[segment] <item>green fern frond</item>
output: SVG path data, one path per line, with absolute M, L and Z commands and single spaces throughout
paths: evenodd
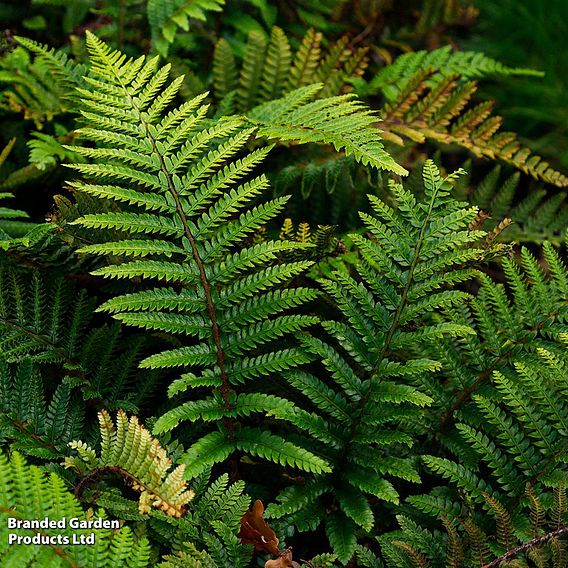
M 553 508 L 548 508 L 546 530 L 538 530 L 533 525 L 533 533 L 527 532 L 525 523 L 528 513 L 524 505 L 518 505 L 514 514 L 510 514 L 499 501 L 490 497 L 490 507 L 497 515 L 497 525 L 494 529 L 490 523 L 481 524 L 472 511 L 452 524 L 442 517 L 446 533 L 420 527 L 403 517 L 398 518 L 401 529 L 377 538 L 387 562 L 387 566 L 394 568 L 422 565 L 455 567 L 460 568 L 473 568 L 481 566 L 498 566 L 504 563 L 521 567 L 533 565 L 554 568 L 563 564 L 566 541 L 566 527 L 556 528 L 551 522 L 554 515 Z
M 10 441 L 10 447 L 25 454 L 48 459 L 61 458 L 65 452 L 65 445 L 83 432 L 85 415 L 84 407 L 72 397 L 70 385 L 65 382 L 59 383 L 49 401 L 45 400 L 44 383 L 39 369 L 30 359 L 23 357 L 18 366 L 12 366 L 7 363 L 4 356 L 0 356 L 0 389 L 1 395 L 0 418 L 2 438 Z
M 352 49 L 348 47 L 348 37 L 342 37 L 326 49 L 321 44 L 323 35 L 311 28 L 304 36 L 297 51 L 293 53 L 287 36 L 281 28 L 274 26 L 271 31 L 269 43 L 262 32 L 253 31 L 249 34 L 242 64 L 239 68 L 235 60 L 233 52 L 228 42 L 222 38 L 216 44 L 213 63 L 214 83 L 214 93 L 217 100 L 222 101 L 235 89 L 237 93 L 236 110 L 243 112 L 249 111 L 256 105 L 277 99 L 301 87 L 317 83 L 323 84 L 317 97 L 322 98 L 339 95 L 350 89 L 348 85 L 349 80 L 361 76 L 367 65 L 366 48 Z
M 9 84 L 7 88 L 0 92 L 0 107 L 13 112 L 23 113 L 25 119 L 33 120 L 37 128 L 41 128 L 43 123 L 69 111 L 73 108 L 74 88 L 83 84 L 82 76 L 85 72 L 85 68 L 69 59 L 65 53 L 44 46 L 26 38 L 17 37 L 17 42 L 21 45 L 0 60 L 0 84 Z M 30 52 L 36 56 L 32 59 Z
M 114 568 L 118 566 L 131 566 L 137 568 L 145 568 L 150 565 L 150 544 L 146 538 L 137 538 L 131 528 L 123 526 L 118 529 L 119 521 L 113 519 L 111 527 L 97 530 L 96 539 L 92 546 L 77 546 L 78 540 L 92 534 L 92 528 L 69 528 L 69 520 L 75 518 L 78 522 L 93 521 L 92 515 L 83 511 L 78 501 L 67 489 L 63 480 L 52 472 L 48 477 L 38 466 L 28 465 L 18 452 L 14 452 L 9 461 L 3 451 L 0 455 L 0 507 L 1 525 L 0 552 L 4 566 L 39 565 L 49 568 L 61 568 L 71 566 L 91 566 L 95 568 Z M 35 528 L 31 524 L 47 517 L 52 522 L 64 520 L 64 528 L 50 529 Z M 23 528 L 8 528 L 8 518 L 21 522 Z M 96 511 L 101 518 L 105 518 L 103 511 Z
M 287 379 L 327 421 L 329 430 L 338 439 L 326 448 L 325 457 L 334 467 L 335 477 L 319 476 L 312 492 L 305 488 L 282 493 L 279 504 L 267 508 L 270 515 L 296 521 L 307 510 L 317 510 L 328 492 L 333 494 L 341 513 L 314 521 L 324 520 L 329 539 L 340 561 L 346 563 L 354 553 L 357 527 L 368 530 L 374 525 L 374 514 L 368 503 L 368 494 L 379 500 L 398 502 L 398 494 L 388 477 L 396 477 L 415 482 L 419 480 L 414 464 L 403 449 L 412 439 L 400 426 L 408 426 L 421 415 L 421 408 L 433 401 L 411 386 L 412 377 L 440 368 L 435 360 L 414 359 L 403 354 L 408 346 L 434 335 L 465 337 L 472 332 L 468 326 L 427 326 L 422 318 L 439 306 L 461 304 L 466 297 L 462 292 L 445 289 L 445 285 L 470 278 L 475 272 L 466 266 L 480 260 L 484 254 L 476 244 L 485 234 L 481 231 L 470 231 L 467 226 L 477 215 L 476 208 L 465 208 L 449 197 L 451 185 L 459 173 L 444 179 L 432 162 L 426 162 L 423 173 L 426 201 L 419 204 L 410 192 L 393 183 L 391 189 L 397 209 L 371 195 L 372 215 L 360 214 L 370 236 L 350 235 L 360 252 L 361 258 L 356 277 L 341 272 L 321 281 L 321 286 L 343 316 L 342 321 L 322 322 L 329 341 L 309 336 L 302 337 L 303 348 L 322 362 L 325 381 L 309 372 L 298 370 L 286 372 Z M 454 271 L 460 275 L 454 281 Z
M 275 340 L 287 342 L 285 337 L 314 323 L 314 318 L 307 317 L 267 319 L 274 301 L 272 289 L 306 270 L 311 262 L 281 263 L 281 253 L 303 245 L 273 241 L 247 247 L 246 239 L 282 209 L 285 199 L 253 204 L 267 186 L 266 177 L 252 174 L 270 150 L 265 147 L 247 154 L 244 147 L 254 130 L 244 129 L 241 118 L 227 118 L 212 124 L 205 120 L 200 96 L 166 115 L 166 108 L 181 84 L 178 80 L 163 88 L 169 68 L 156 71 L 157 60 L 128 60 L 89 34 L 88 42 L 92 63 L 92 81 L 97 88 L 81 91 L 85 115 L 96 127 L 82 130 L 82 136 L 100 143 L 96 149 L 77 149 L 97 162 L 93 164 L 75 164 L 74 169 L 98 181 L 94 190 L 89 182 L 74 183 L 76 190 L 94 194 L 104 192 L 105 198 L 121 203 L 127 200 L 136 207 L 126 212 L 86 215 L 74 222 L 83 227 L 119 229 L 122 238 L 86 248 L 82 251 L 106 256 L 120 254 L 124 260 L 96 271 L 107 278 L 139 278 L 154 282 L 152 290 L 114 298 L 104 307 L 126 323 L 188 337 L 186 345 L 150 356 L 141 363 L 144 368 L 179 368 L 199 377 L 193 385 L 209 384 L 214 396 L 177 405 L 157 420 L 155 432 L 168 431 L 184 421 L 219 421 L 223 427 L 204 434 L 189 448 L 184 461 L 188 466 L 187 475 L 194 475 L 237 450 L 312 471 L 327 470 L 324 460 L 266 431 L 237 428 L 235 420 L 240 414 L 238 386 L 252 377 L 273 376 L 308 360 L 297 348 L 275 349 Z M 279 418 L 286 419 L 287 400 L 280 400 Z M 266 447 L 250 443 L 255 434 L 266 439 Z M 159 213 L 139 212 L 149 206 L 159 205 Z M 254 355 L 242 357 L 243 350 L 254 346 Z M 100 93 L 115 97 L 101 103 Z M 173 296 L 166 284 L 174 285 L 177 291 Z M 265 317 L 263 325 L 254 322 Z M 296 304 L 303 296 L 296 293 Z M 184 390 L 193 384 L 187 380 Z
M 55 279 L 46 286 L 38 272 L 34 272 L 24 284 L 24 277 L 30 276 L 22 271 L 12 269 L 5 261 L 0 266 L 0 345 L 3 356 L 8 362 L 17 361 L 26 355 L 37 361 L 66 363 L 71 367 L 77 367 L 76 355 L 94 308 L 94 299 L 89 298 L 85 290 L 75 293 L 72 285 L 61 278 Z M 46 300 L 50 298 L 49 308 Z
M 149 0 L 147 7 L 147 15 L 152 37 L 152 45 L 161 56 L 167 56 L 170 46 L 174 40 L 179 28 L 188 32 L 191 19 L 205 21 L 207 17 L 207 12 L 220 12 L 225 4 L 224 0 Z
M 346 156 L 351 156 L 363 164 L 405 175 L 407 171 L 395 162 L 393 158 L 385 151 L 377 133 L 373 133 L 373 126 L 379 118 L 351 95 L 342 95 L 309 102 L 324 86 L 320 83 L 297 89 L 280 99 L 262 104 L 249 112 L 246 117 L 252 124 L 258 127 L 258 135 L 282 141 L 291 141 L 302 144 L 309 143 L 323 143 L 332 145 L 336 151 L 344 150 Z
M 396 58 L 394 62 L 378 71 L 372 79 L 366 84 L 361 85 L 362 92 L 367 95 L 382 92 L 388 100 L 393 100 L 403 87 L 404 81 L 423 69 L 434 69 L 442 76 L 459 75 L 466 79 L 476 79 L 488 76 L 531 76 L 542 77 L 544 73 L 526 68 L 514 68 L 506 66 L 480 52 L 468 51 L 454 51 L 453 47 L 448 45 L 431 51 L 424 50 L 403 54 Z

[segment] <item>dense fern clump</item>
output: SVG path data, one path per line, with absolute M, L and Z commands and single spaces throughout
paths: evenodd
M 268 45 L 263 34 L 252 32 L 249 36 L 242 66 L 239 71 L 231 45 L 222 37 L 215 46 L 213 67 L 215 95 L 218 99 L 226 101 L 221 106 L 232 104 L 231 99 L 239 110 L 246 111 L 255 105 L 278 98 L 282 95 L 300 87 L 316 83 L 323 83 L 319 97 L 338 95 L 348 80 L 362 75 L 367 65 L 366 48 L 352 50 L 348 48 L 348 37 L 343 37 L 323 52 L 322 47 L 322 34 L 311 28 L 305 35 L 297 51 L 293 55 L 288 37 L 280 28 L 273 27 Z
M 0 567 L 171 568 L 527 568 L 568 567 L 568 268 L 567 175 L 562 125 L 551 125 L 559 109 L 542 118 L 551 66 L 513 54 L 512 40 L 501 56 L 468 50 L 480 6 L 459 0 L 292 0 L 46 0 L 27 2 L 18 10 L 0 0 L 0 267 Z M 534 43 L 546 32 L 535 15 Z M 515 92 L 515 106 L 497 91 Z M 531 88 L 544 96 L 529 105 Z M 530 13 L 540 10 L 544 1 L 533 0 Z

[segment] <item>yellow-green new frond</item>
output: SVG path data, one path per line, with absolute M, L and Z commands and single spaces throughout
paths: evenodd
M 435 74 L 430 68 L 419 70 L 405 82 L 393 98 L 385 106 L 382 126 L 384 138 L 401 145 L 405 145 L 405 140 L 421 143 L 428 139 L 447 144 L 456 144 L 470 150 L 475 156 L 501 160 L 536 178 L 552 184 L 563 187 L 568 185 L 568 177 L 552 168 L 547 162 L 522 145 L 515 133 L 500 131 L 502 118 L 492 114 L 493 104 L 490 100 L 473 106 L 469 104 L 472 96 L 477 89 L 476 82 L 462 82 L 459 75 L 447 75 L 434 82 Z
M 103 470 L 123 476 L 136 492 L 140 492 L 139 508 L 140 514 L 148 513 L 152 506 L 161 509 L 168 515 L 179 518 L 184 512 L 187 504 L 194 496 L 194 492 L 189 489 L 184 479 L 185 466 L 181 465 L 171 470 L 172 462 L 166 451 L 154 437 L 140 424 L 135 416 L 128 417 L 121 409 L 118 413 L 115 425 L 107 412 L 103 410 L 98 414 L 101 434 L 101 448 L 99 457 L 92 449 L 82 442 L 71 442 L 69 446 L 79 453 L 79 458 L 66 458 L 64 466 L 92 476 L 93 470 Z

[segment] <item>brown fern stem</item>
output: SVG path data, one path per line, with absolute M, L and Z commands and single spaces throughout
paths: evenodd
M 215 304 L 212 297 L 211 285 L 206 274 L 205 267 L 198 248 L 196 240 L 191 230 L 170 173 L 164 162 L 163 157 L 156 147 L 156 141 L 149 131 L 147 122 L 141 117 L 141 121 L 145 128 L 146 134 L 152 145 L 153 150 L 159 158 L 161 171 L 167 179 L 168 190 L 174 199 L 176 210 L 182 224 L 184 233 L 190 244 L 193 258 L 198 268 L 201 285 L 204 291 L 206 303 L 206 308 L 211 324 L 211 332 L 216 352 L 216 357 L 222 385 L 218 390 L 222 397 L 225 411 L 231 411 L 230 394 L 232 390 L 226 368 L 225 355 L 221 340 L 221 331 L 218 323 Z M 230 440 L 234 435 L 234 422 L 226 416 L 223 421 Z M 141 116 L 140 110 L 122 82 L 121 78 L 117 77 L 133 107 Z
M 521 553 L 546 543 L 552 539 L 562 535 L 568 533 L 568 527 L 563 527 L 540 537 L 535 538 L 530 541 L 512 549 L 511 549 L 501 556 L 487 564 L 483 564 L 481 568 L 495 568 L 503 562 L 511 561 L 516 556 Z

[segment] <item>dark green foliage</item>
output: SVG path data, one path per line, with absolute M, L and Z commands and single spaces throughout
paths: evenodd
M 362 75 L 367 65 L 366 49 L 362 48 L 353 50 L 348 47 L 348 38 L 344 36 L 326 50 L 322 50 L 322 34 L 311 29 L 306 33 L 297 51 L 293 53 L 287 36 L 279 27 L 273 27 L 268 44 L 264 35 L 256 32 L 250 34 L 240 70 L 238 69 L 231 45 L 223 38 L 216 44 L 213 65 L 215 96 L 221 100 L 229 96 L 241 113 L 258 104 L 275 99 L 297 88 L 314 83 L 322 83 L 322 88 L 318 96 L 325 97 L 341 94 L 347 81 Z
M 557 246 L 562 243 L 568 219 L 568 211 L 565 206 L 566 194 L 564 190 L 555 192 L 542 186 L 531 187 L 527 195 L 520 197 L 521 174 L 516 173 L 507 177 L 503 176 L 501 166 L 497 166 L 473 186 L 470 181 L 463 184 L 465 191 L 463 196 L 491 216 L 492 220 L 487 223 L 488 227 L 496 227 L 506 218 L 510 218 L 514 222 L 501 237 L 507 241 L 532 242 L 540 244 L 544 241 L 548 241 Z
M 311 434 L 321 442 L 334 473 L 286 490 L 280 496 L 281 503 L 268 509 L 271 516 L 292 518 L 301 530 L 314 529 L 323 520 L 334 552 L 343 563 L 354 554 L 358 527 L 369 532 L 375 523 L 373 510 L 367 499 L 369 495 L 379 501 L 399 503 L 399 496 L 389 477 L 419 482 L 414 459 L 409 457 L 407 450 L 424 407 L 432 403 L 432 399 L 411 385 L 413 379 L 439 369 L 440 363 L 434 358 L 412 358 L 405 354 L 413 344 L 446 337 L 462 337 L 472 333 L 470 326 L 448 322 L 426 326 L 424 318 L 430 312 L 463 303 L 468 294 L 449 288 L 472 277 L 473 271 L 466 266 L 482 259 L 484 252 L 475 243 L 484 237 L 484 232 L 467 229 L 478 213 L 475 208 L 465 208 L 448 197 L 453 182 L 460 172 L 443 179 L 433 163 L 428 160 L 423 169 L 424 201 L 420 203 L 400 185 L 392 184 L 391 189 L 397 207 L 393 208 L 375 198 L 371 198 L 373 214 L 360 214 L 370 236 L 351 235 L 360 252 L 361 260 L 356 278 L 337 271 L 331 279 L 321 280 L 321 286 L 337 307 L 341 320 L 331 320 L 321 323 L 330 340 L 307 336 L 301 339 L 305 350 L 320 360 L 324 368 L 320 378 L 306 371 L 286 371 L 287 380 L 312 403 L 316 412 L 324 417 L 324 421 L 311 427 Z M 323 498 L 330 492 L 337 501 L 338 513 L 326 516 Z

